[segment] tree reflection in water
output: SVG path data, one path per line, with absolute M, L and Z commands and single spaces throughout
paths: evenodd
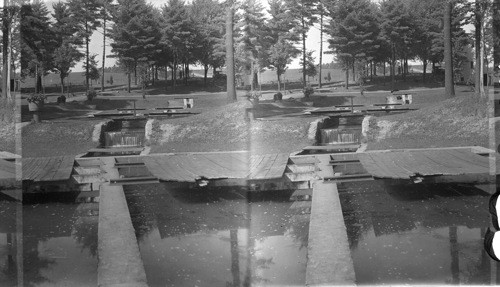
M 69 246 L 77 246 L 83 251 L 88 250 L 90 257 L 95 258 L 97 254 L 97 243 L 98 207 L 98 203 L 65 204 L 59 203 L 44 203 L 46 204 L 28 205 L 23 206 L 23 279 L 26 286 L 37 286 L 48 283 L 58 284 L 58 282 L 51 282 L 51 279 L 44 275 L 42 271 L 53 269 L 57 263 L 57 259 L 49 258 L 40 255 L 40 244 L 49 242 L 50 240 L 60 238 L 69 238 L 68 242 Z M 79 262 L 74 258 L 65 258 L 74 262 Z

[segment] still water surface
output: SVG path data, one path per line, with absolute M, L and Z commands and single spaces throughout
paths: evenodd
M 278 195 L 266 196 L 253 194 L 251 199 L 241 193 L 229 191 L 199 190 L 177 190 L 170 188 L 165 183 L 125 187 L 133 222 L 137 233 L 141 253 L 150 286 L 238 286 L 249 283 L 253 285 L 290 285 L 301 286 L 305 284 L 307 237 L 309 225 L 309 214 L 299 209 L 291 208 L 293 202 L 289 200 L 291 192 L 286 192 Z
M 97 237 L 98 215 L 98 203 L 83 203 L 79 204 L 69 203 L 42 203 L 44 204 L 23 205 L 23 267 L 24 271 L 23 278 L 25 286 L 97 286 Z
M 489 195 L 472 186 L 451 184 L 441 185 L 395 185 L 391 182 L 376 181 L 361 183 L 339 184 L 339 192 L 358 284 L 489 284 L 498 284 L 497 278 L 497 265 L 489 259 L 483 248 L 483 237 L 485 230 L 489 225 L 488 201 Z
M 0 286 L 17 286 L 17 252 L 16 248 L 17 244 L 16 231 L 17 231 L 16 224 L 17 207 L 18 203 L 5 200 L 0 200 Z

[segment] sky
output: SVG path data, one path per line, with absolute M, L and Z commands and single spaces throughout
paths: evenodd
M 315 27 L 312 27 L 309 32 L 306 39 L 306 49 L 315 51 L 312 53 L 316 63 L 319 63 L 320 33 L 319 26 Z M 91 38 L 90 47 L 90 54 L 97 54 L 98 66 L 101 67 L 102 63 L 102 50 L 103 52 L 102 41 L 103 37 L 102 32 L 96 31 Z M 157 7 L 161 7 L 169 1 L 165 0 L 149 0 L 148 2 Z M 112 67 L 116 63 L 116 59 L 110 58 L 106 58 L 105 67 Z M 292 63 L 288 68 L 300 68 L 300 55 Z M 71 71 L 75 72 L 83 71 L 83 61 L 77 64 Z M 330 63 L 333 59 L 333 55 L 327 55 L 323 54 L 323 63 Z M 52 4 L 60 1 L 51 0 L 46 0 L 45 2 L 50 11 L 52 12 Z M 324 41 L 323 50 L 326 51 L 328 45 L 324 34 L 323 41 Z M 107 41 L 106 54 L 110 54 L 111 48 L 109 45 L 109 38 Z M 267 0 L 260 0 L 266 10 L 268 6 Z

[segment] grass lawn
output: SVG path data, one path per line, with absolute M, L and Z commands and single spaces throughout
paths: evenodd
M 356 87 L 346 91 L 341 88 L 327 94 L 316 93 L 308 99 L 303 99 L 301 93 L 293 94 L 294 99 L 287 99 L 282 102 L 282 108 L 278 108 L 269 101 L 263 101 L 254 112 L 256 116 L 284 116 L 250 121 L 245 116 L 246 111 L 251 105 L 244 96 L 246 91 L 238 91 L 238 102 L 228 104 L 225 92 L 193 91 L 187 88 L 178 94 L 164 93 L 164 87 L 151 87 L 145 100 L 138 89 L 130 93 L 120 89 L 100 95 L 93 101 L 97 111 L 121 108 L 151 108 L 171 106 L 182 106 L 182 97 L 190 97 L 194 99 L 194 110 L 201 114 L 180 118 L 155 118 L 152 130 L 152 138 L 148 141 L 153 153 L 178 152 L 249 150 L 255 153 L 294 152 L 315 142 L 308 137 L 309 124 L 318 117 L 287 116 L 286 113 L 297 113 L 307 108 L 306 102 L 311 102 L 316 107 L 350 104 L 350 96 L 354 96 L 353 103 L 368 105 L 386 102 L 386 98 L 390 93 L 382 83 L 376 83 L 361 96 Z M 488 134 L 486 115 L 483 111 L 486 107 L 486 102 L 473 101 L 468 87 L 457 86 L 457 99 L 445 100 L 443 88 L 435 88 L 437 82 L 423 83 L 414 80 L 398 84 L 402 88 L 417 88 L 409 92 L 413 95 L 413 104 L 409 106 L 420 110 L 403 114 L 383 116 L 372 121 L 372 129 L 367 140 L 369 149 L 375 149 L 471 145 L 487 146 Z M 41 117 L 46 122 L 36 125 L 29 125 L 23 128 L 23 155 L 28 156 L 45 156 L 63 154 L 78 154 L 98 145 L 92 138 L 93 127 L 99 120 L 80 118 L 93 110 L 85 103 L 81 101 L 58 106 L 54 103 L 48 103 Z M 23 104 L 23 122 L 31 119 L 26 107 Z
M 487 98 L 477 98 L 469 92 L 459 92 L 455 98 L 445 100 L 423 107 L 419 110 L 401 114 L 381 117 L 373 119 L 370 123 L 370 131 L 367 138 L 368 150 L 414 148 L 454 146 L 470 146 L 475 145 L 489 147 L 489 112 L 490 106 Z
M 26 125 L 22 130 L 22 153 L 23 157 L 42 157 L 64 155 L 75 155 L 83 153 L 92 148 L 98 146 L 98 142 L 94 141 L 93 136 L 94 126 L 102 121 L 89 119 L 87 120 L 73 120 L 65 122 L 57 122 L 47 121 L 42 123 Z

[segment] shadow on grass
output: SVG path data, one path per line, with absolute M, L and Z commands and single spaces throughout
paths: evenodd
M 303 102 L 311 102 L 313 103 L 313 107 L 327 107 L 339 105 L 344 105 L 350 103 L 350 98 L 345 96 L 334 96 L 336 97 L 326 96 L 313 95 L 308 98 L 301 98 L 300 100 Z
M 40 113 L 40 120 L 54 120 L 81 117 L 94 110 L 88 105 L 96 105 L 95 110 L 113 110 L 133 106 L 133 100 L 122 100 L 94 99 L 91 103 L 73 102 L 69 102 L 60 106 L 54 103 L 45 104 Z M 27 105 L 21 105 L 21 122 L 27 122 L 32 120 L 33 116 L 32 112 L 30 112 Z
M 394 86 L 391 84 L 391 80 L 389 76 L 384 77 L 380 76 L 373 78 L 373 80 L 369 81 L 365 87 L 365 91 L 382 91 L 401 90 L 405 90 L 423 88 L 439 88 L 444 87 L 444 83 L 440 77 L 433 77 L 429 74 L 424 82 L 422 76 L 423 75 L 420 74 L 416 75 L 409 75 L 403 80 L 401 76 L 397 76 Z
M 299 107 L 281 107 L 274 105 L 271 103 L 259 103 L 258 105 L 253 107 L 253 109 L 254 117 L 259 118 L 261 118 L 277 116 L 301 112 L 308 108 L 307 106 Z

